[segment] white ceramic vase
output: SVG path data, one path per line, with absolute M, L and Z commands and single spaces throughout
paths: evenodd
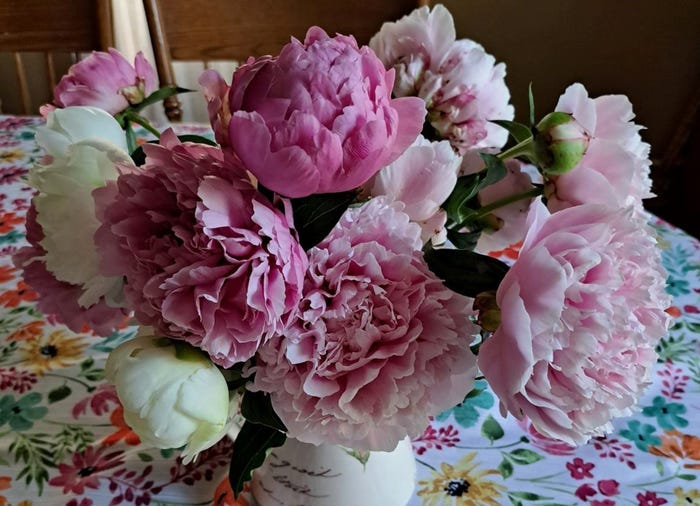
M 410 441 L 407 437 L 392 452 L 371 452 L 359 454 L 338 446 L 330 445 L 317 446 L 288 439 L 283 446 L 272 450 L 262 467 L 254 472 L 251 491 L 258 506 L 406 506 L 413 492 L 416 476 L 416 466 Z

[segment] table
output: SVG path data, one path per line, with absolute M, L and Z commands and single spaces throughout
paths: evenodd
M 32 192 L 23 179 L 29 166 L 42 155 L 34 140 L 33 129 L 42 119 L 0 115 L 0 505 L 24 506 L 37 505 L 96 506 L 125 504 L 169 506 L 176 505 L 234 504 L 224 495 L 231 444 L 227 439 L 202 454 L 195 464 L 184 466 L 175 452 L 144 447 L 125 424 L 115 391 L 103 381 L 103 365 L 109 350 L 134 334 L 135 328 L 124 328 L 104 340 L 88 330 L 77 335 L 35 309 L 36 294 L 25 284 L 9 258 L 24 242 L 24 217 Z M 642 399 L 636 416 L 615 421 L 615 432 L 577 448 L 542 438 L 528 424 L 500 416 L 495 397 L 481 380 L 476 383 L 481 392 L 435 418 L 422 436 L 412 442 L 418 466 L 416 494 L 409 505 L 454 506 L 500 505 L 546 506 L 586 504 L 593 506 L 632 505 L 647 506 L 700 504 L 700 242 L 667 223 L 651 218 L 660 235 L 674 305 L 668 310 L 676 319 L 668 336 L 661 341 L 653 383 Z M 249 500 L 241 497 L 238 506 L 248 506 Z

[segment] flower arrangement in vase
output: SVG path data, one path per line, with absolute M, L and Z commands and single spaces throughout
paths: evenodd
M 490 383 L 504 410 L 519 418 L 527 416 L 541 435 L 578 445 L 609 430 L 612 418 L 630 413 L 648 380 L 655 357 L 654 345 L 667 329 L 665 274 L 641 203 L 650 193 L 648 145 L 641 141 L 629 101 L 621 94 L 591 98 L 581 83 L 568 87 L 554 110 L 536 122 L 532 97 L 529 124 L 515 123 L 503 66 L 474 41 L 457 40 L 451 14 L 439 4 L 385 24 L 365 47 L 349 35 L 330 36 L 319 27 L 310 28 L 303 41 L 293 39 L 276 55 L 249 59 L 234 72 L 230 84 L 210 69 L 200 77 L 216 142 L 195 136 L 179 139 L 171 129 L 160 132 L 141 115 L 142 108 L 184 89 L 155 87 L 155 72 L 140 54 L 132 67 L 118 52 L 95 53 L 73 66 L 57 86 L 36 138 L 47 154 L 29 175 L 36 192 L 27 219 L 27 246 L 14 257 L 28 283 L 40 294 L 39 308 L 78 332 L 85 326 L 105 335 L 131 316 L 141 327 L 140 336 L 117 347 L 106 362 L 107 378 L 115 384 L 127 422 L 145 442 L 164 448 L 181 448 L 187 462 L 227 434 L 231 412 L 239 409 L 244 420 L 234 444 L 230 477 L 236 495 L 271 449 L 291 438 L 301 443 L 338 445 L 355 453 L 392 450 L 408 436 L 420 435 L 431 417 L 465 399 L 480 373 Z M 518 259 L 508 264 L 486 253 L 518 244 Z M 133 124 L 138 122 L 158 139 L 137 147 Z

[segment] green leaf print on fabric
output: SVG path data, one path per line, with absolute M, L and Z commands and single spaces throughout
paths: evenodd
M 481 379 L 476 381 L 473 389 L 460 404 L 437 415 L 435 419 L 441 422 L 446 420 L 452 413 L 456 422 L 462 427 L 467 428 L 475 426 L 479 419 L 480 415 L 478 409 L 487 410 L 494 406 L 494 399 L 492 394 L 486 390 L 487 384 L 485 380 Z

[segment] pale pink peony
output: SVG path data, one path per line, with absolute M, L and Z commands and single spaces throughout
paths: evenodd
M 385 22 L 379 32 L 370 40 L 369 45 L 386 67 L 396 70 L 396 78 L 393 89 L 395 95 L 399 97 L 417 95 L 426 70 L 430 69 L 437 70 L 442 59 L 456 40 L 455 24 L 451 14 L 443 5 L 439 4 L 430 9 L 427 5 L 416 10 L 395 22 Z
M 47 315 L 54 315 L 71 330 L 76 333 L 84 331 L 86 327 L 103 336 L 108 335 L 126 320 L 127 312 L 124 308 L 108 306 L 103 296 L 96 302 L 86 307 L 81 306 L 78 301 L 85 291 L 82 286 L 58 280 L 47 268 L 44 259 L 46 252 L 41 245 L 44 235 L 43 231 L 36 219 L 36 210 L 33 204 L 27 212 L 26 229 L 26 237 L 30 245 L 19 250 L 12 258 L 17 267 L 23 269 L 23 278 L 40 296 L 36 307 Z
M 477 244 L 477 250 L 484 253 L 504 249 L 522 240 L 527 232 L 527 218 L 532 198 L 525 198 L 499 208 L 490 213 L 491 228 L 483 231 Z M 496 183 L 488 186 L 479 192 L 478 199 L 482 207 L 508 197 L 525 192 L 533 188 L 532 173 L 536 173 L 537 169 L 533 166 L 524 164 L 517 160 L 512 159 L 505 162 L 507 171 L 505 177 Z
M 93 106 L 104 110 L 114 115 L 126 109 L 130 105 L 140 103 L 157 88 L 157 76 L 153 67 L 140 52 L 136 55 L 133 67 L 116 49 L 110 48 L 108 52 L 95 52 L 71 66 L 66 74 L 54 88 L 53 103 L 42 107 L 42 115 L 55 107 L 80 106 Z
M 245 165 L 264 186 L 284 196 L 299 197 L 320 193 L 347 191 L 363 184 L 382 167 L 395 160 L 415 139 L 421 131 L 425 114 L 424 104 L 416 98 L 391 99 L 394 71 L 386 71 L 374 53 L 367 47 L 358 48 L 355 38 L 341 35 L 331 38 L 319 27 L 311 27 L 303 44 L 295 39 L 283 48 L 279 56 L 251 59 L 234 73 L 229 96 L 229 104 L 232 115 L 229 126 L 230 145 Z
M 228 147 L 228 131 L 231 115 L 228 98 L 230 87 L 219 73 L 212 69 L 207 69 L 201 74 L 198 82 L 202 88 L 203 94 L 208 103 L 207 107 L 211 125 L 214 132 L 217 143 L 222 147 Z
M 271 393 L 273 407 L 288 429 L 288 435 L 305 442 L 339 444 L 358 450 L 391 450 L 407 435 L 420 435 L 429 422 L 429 417 L 461 401 L 472 387 L 475 374 L 475 359 L 468 346 L 477 330 L 469 318 L 470 300 L 447 289 L 425 264 L 421 252 L 420 230 L 397 205 L 379 197 L 359 208 L 348 210 L 323 242 L 309 251 L 309 267 L 298 317 L 286 332 L 264 344 L 258 352 L 254 388 Z
M 394 162 L 381 170 L 367 183 L 368 193 L 373 196 L 387 196 L 391 199 L 401 201 L 406 205 L 403 211 L 410 217 L 411 221 L 418 223 L 422 230 L 421 238 L 424 243 L 431 239 L 436 244 L 444 243 L 446 239 L 446 213 L 439 207 L 449 196 L 454 188 L 462 159 L 454 153 L 447 141 L 431 142 L 421 136 Z
M 552 439 L 542 435 L 537 431 L 528 418 L 525 417 L 517 422 L 519 426 L 527 435 L 530 444 L 538 448 L 551 455 L 563 456 L 572 455 L 576 452 L 576 447 L 565 442 L 556 439 Z
M 608 95 L 590 99 L 584 85 L 577 83 L 568 87 L 559 100 L 555 110 L 570 113 L 591 137 L 586 153 L 574 169 L 560 176 L 550 178 L 546 187 L 549 210 L 555 211 L 584 203 L 598 203 L 616 207 L 632 205 L 639 209 L 643 208 L 641 200 L 655 196 L 651 192 L 649 145 L 643 142 L 638 132 L 643 128 L 632 122 L 634 115 L 630 101 L 623 95 Z
M 480 348 L 479 367 L 506 409 L 517 417 L 527 416 L 540 434 L 577 445 L 613 429 L 610 422 L 613 417 L 628 415 L 650 381 L 650 374 L 656 359 L 655 345 L 666 332 L 670 317 L 664 310 L 672 302 L 664 290 L 666 277 L 652 232 L 641 215 L 631 208 L 620 209 L 591 204 L 577 206 L 550 215 L 541 202 L 535 202 L 531 211 L 530 228 L 518 258 L 498 288 L 497 300 L 501 310 L 501 326 Z
M 141 324 L 152 325 L 165 335 L 182 338 L 205 350 L 217 364 L 226 367 L 250 358 L 267 336 L 284 330 L 287 321 L 294 313 L 300 299 L 307 259 L 292 230 L 291 205 L 282 199 L 283 211 L 274 207 L 255 188 L 235 160 L 226 160 L 219 149 L 200 144 L 180 143 L 169 130 L 161 136 L 161 145 L 145 145 L 146 164 L 137 168 L 122 167 L 117 182 L 95 192 L 99 216 L 103 224 L 95 235 L 105 271 L 125 276 L 125 295 Z

